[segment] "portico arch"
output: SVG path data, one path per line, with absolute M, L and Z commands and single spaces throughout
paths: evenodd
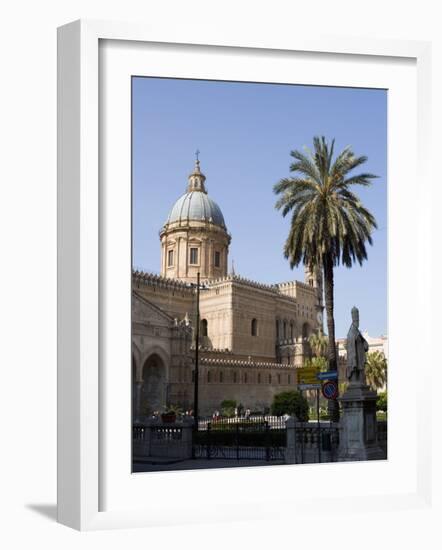
M 144 414 L 151 414 L 156 411 L 161 411 L 166 406 L 167 400 L 167 389 L 168 385 L 167 366 L 160 354 L 154 352 L 149 355 L 144 362 L 142 369 L 142 406 Z

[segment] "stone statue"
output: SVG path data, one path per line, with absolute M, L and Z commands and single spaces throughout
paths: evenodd
M 354 306 L 351 311 L 352 323 L 347 336 L 347 368 L 346 372 L 347 378 L 351 384 L 356 384 L 365 385 L 365 357 L 368 350 L 368 344 L 359 330 L 359 310 Z

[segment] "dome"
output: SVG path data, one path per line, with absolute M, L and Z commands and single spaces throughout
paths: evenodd
M 182 221 L 186 221 L 190 220 L 197 221 L 211 222 L 225 229 L 225 223 L 223 215 L 218 205 L 208 196 L 205 184 L 206 176 L 201 172 L 198 151 L 194 169 L 188 178 L 188 183 L 187 192 L 177 200 L 170 212 L 166 224 Z
M 181 196 L 175 203 L 170 212 L 167 221 L 168 224 L 174 222 L 192 220 L 197 221 L 208 221 L 225 228 L 225 223 L 223 215 L 219 206 L 205 192 L 199 191 L 190 191 Z

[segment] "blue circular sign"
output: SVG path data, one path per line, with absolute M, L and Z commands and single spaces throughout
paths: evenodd
M 322 393 L 325 398 L 330 399 L 336 399 L 338 394 L 338 390 L 337 383 L 334 381 L 326 381 L 322 386 Z

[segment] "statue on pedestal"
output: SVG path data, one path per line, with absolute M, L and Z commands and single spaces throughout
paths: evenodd
M 347 389 L 339 399 L 342 407 L 342 413 L 339 457 L 339 461 L 360 460 L 386 459 L 386 451 L 379 446 L 377 435 L 376 400 L 378 395 L 366 384 L 365 371 L 366 354 L 369 348 L 367 342 L 359 330 L 359 310 L 354 306 L 351 311 L 352 321 L 347 338 L 347 365 L 346 376 L 349 382 Z
M 365 361 L 366 353 L 369 349 L 367 341 L 364 338 L 359 330 L 359 310 L 354 306 L 351 311 L 352 321 L 347 337 L 347 364 L 346 375 L 348 380 L 351 384 L 364 385 L 366 384 L 365 375 Z

